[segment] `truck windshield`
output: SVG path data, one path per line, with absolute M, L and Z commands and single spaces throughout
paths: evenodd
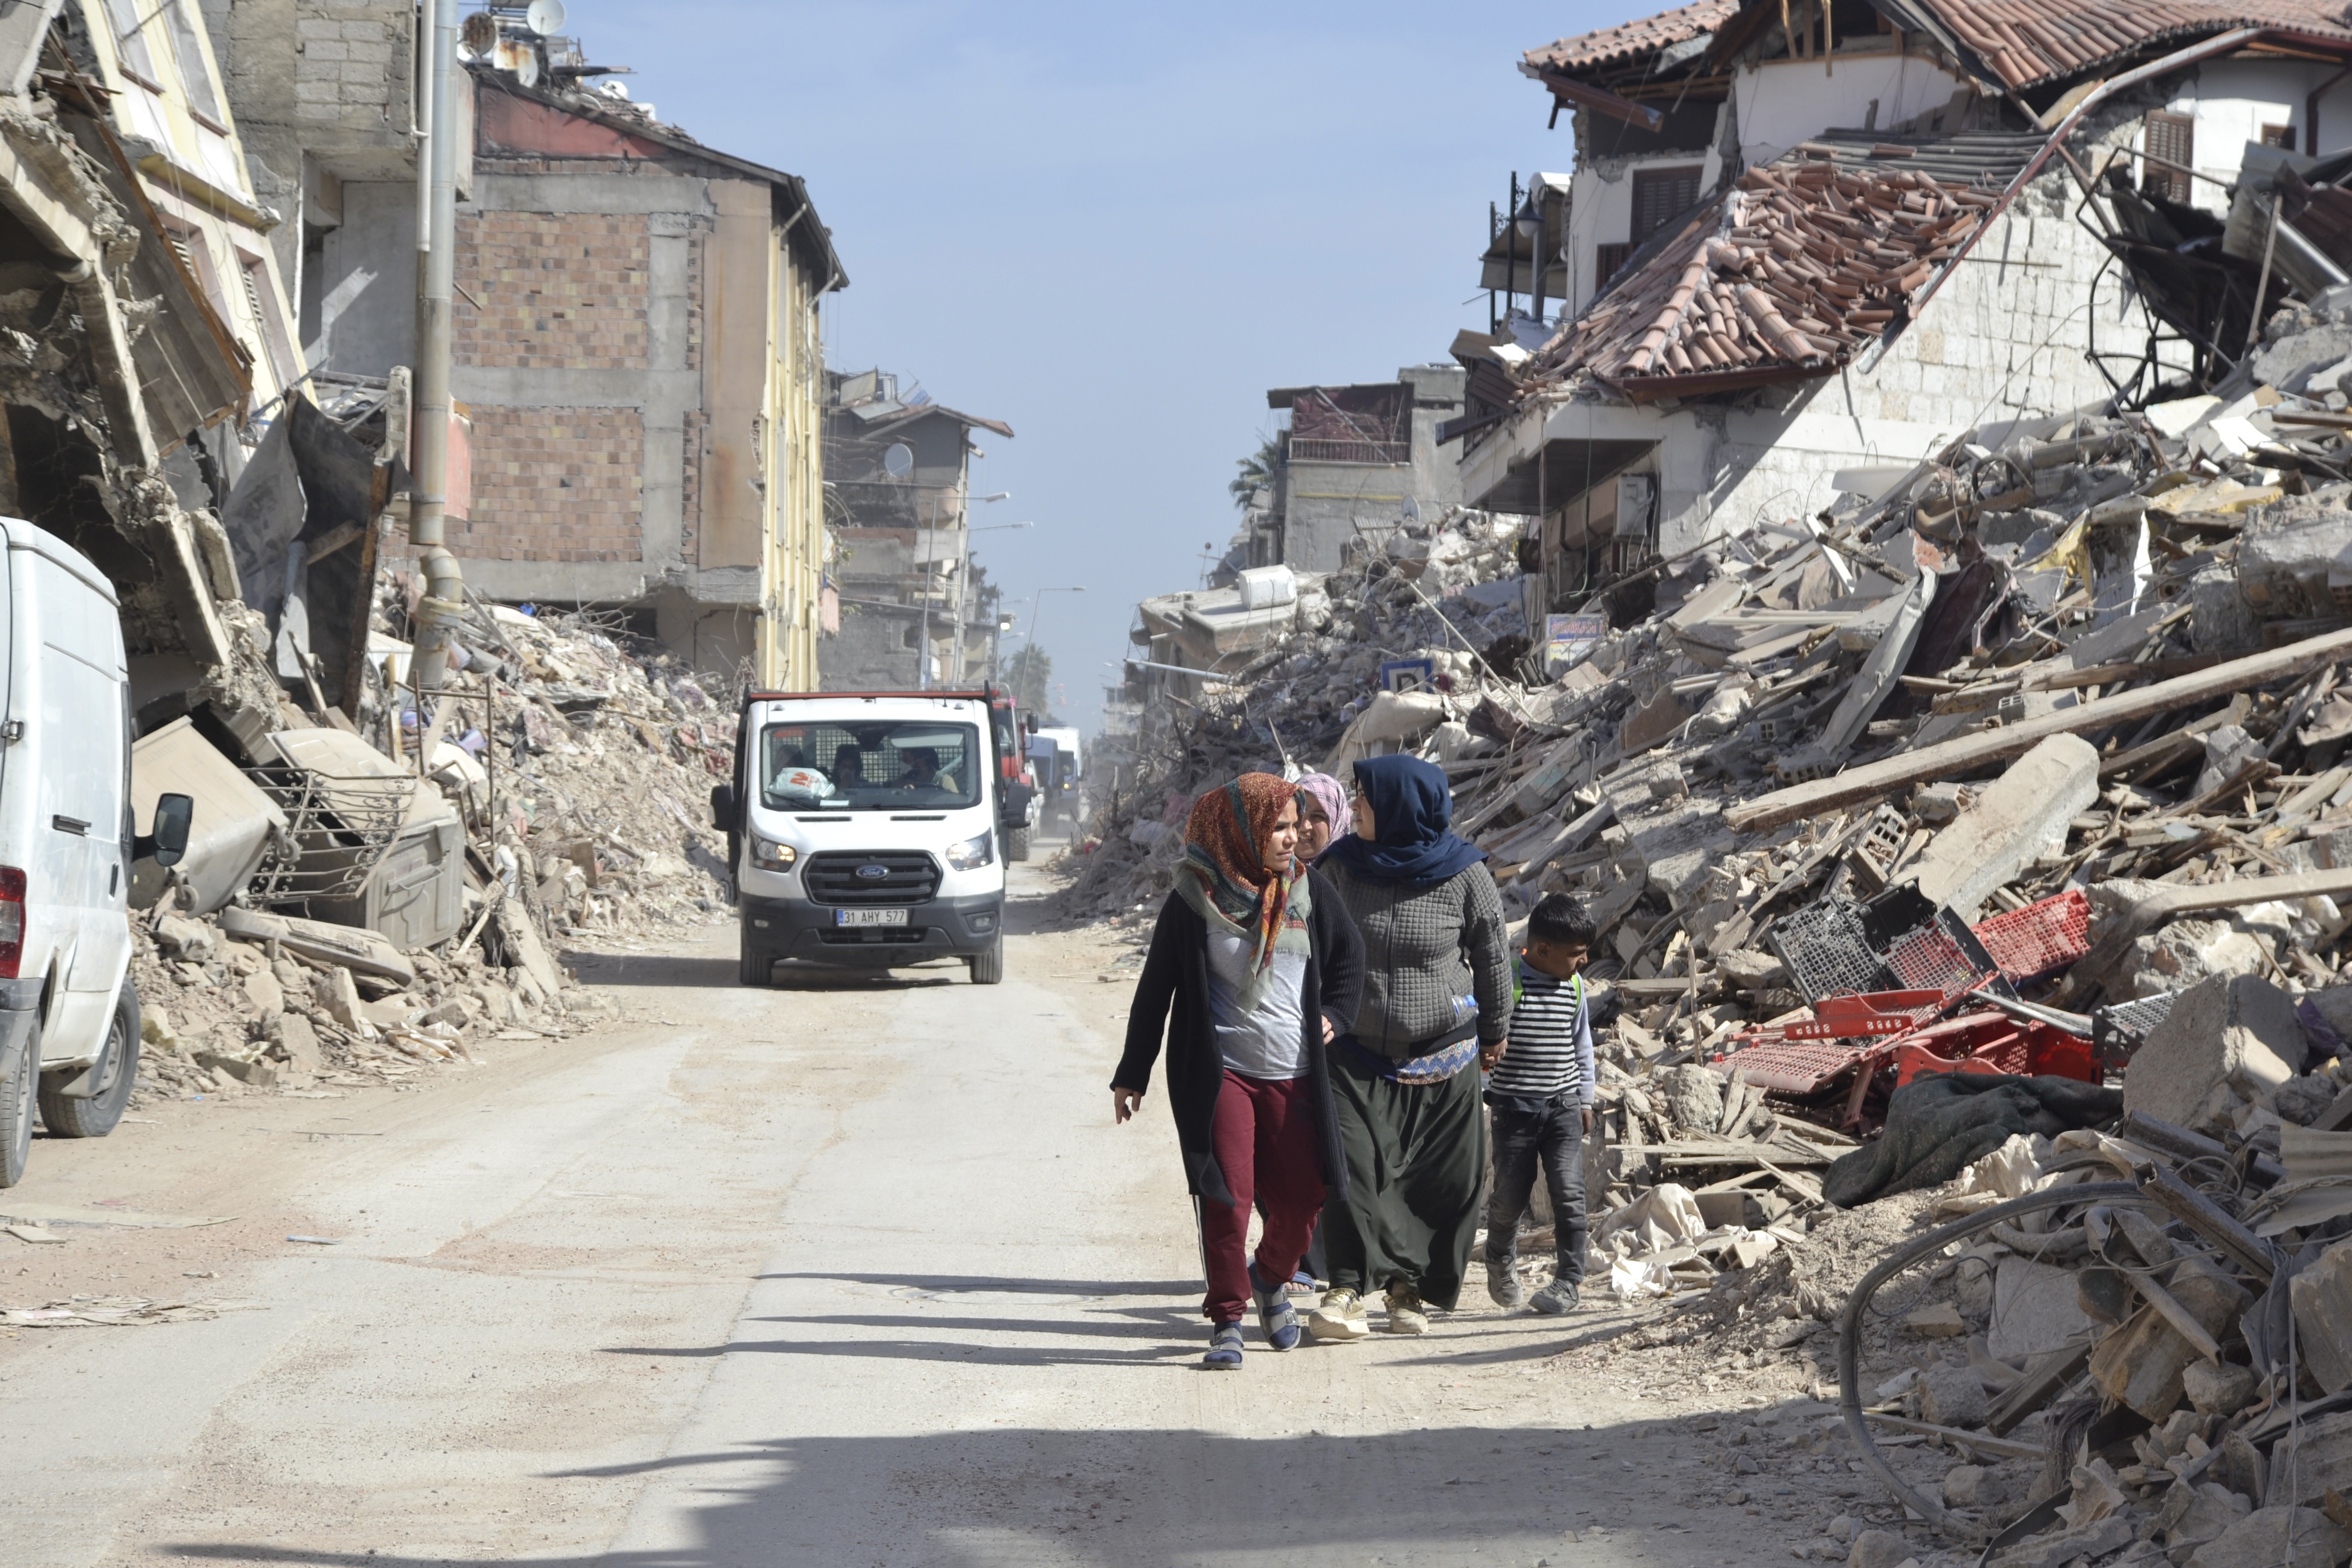
M 898 721 L 815 722 L 766 725 L 761 732 L 761 776 L 764 805 L 774 810 L 892 810 L 964 807 L 980 803 L 987 752 L 974 726 L 924 720 Z

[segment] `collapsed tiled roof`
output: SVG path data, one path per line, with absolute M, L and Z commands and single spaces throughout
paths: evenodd
M 2078 74 L 2108 60 L 2241 27 L 2271 27 L 2352 45 L 2345 0 L 2137 0 L 2126 5 L 2109 0 L 1914 0 L 1939 20 L 2012 89 Z M 1683 13 L 1668 12 L 1652 22 L 1664 22 Z
M 1957 153 L 1936 142 L 1943 177 L 1913 165 L 1924 162 L 1917 143 L 1813 142 L 1743 174 L 1731 189 L 1693 213 L 1536 357 L 1521 383 L 1522 392 L 1586 372 L 1639 402 L 1830 374 L 1888 326 L 1993 208 L 2008 178 L 2022 166 L 2037 137 L 1990 134 L 1968 138 L 1970 151 Z
M 1696 0 L 1694 4 L 1579 36 L 1567 37 L 1526 52 L 1524 70 L 1532 75 L 1548 68 L 1571 72 L 1626 64 L 1679 43 L 1713 32 L 1741 9 L 1740 0 Z

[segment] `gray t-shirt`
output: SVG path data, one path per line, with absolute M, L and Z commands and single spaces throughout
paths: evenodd
M 1302 1002 L 1307 954 L 1276 951 L 1267 988 L 1255 1010 L 1244 1009 L 1238 998 L 1248 975 L 1253 944 L 1234 933 L 1211 930 L 1207 935 L 1211 1003 L 1216 1039 L 1225 1068 L 1254 1079 L 1282 1080 L 1307 1076 Z

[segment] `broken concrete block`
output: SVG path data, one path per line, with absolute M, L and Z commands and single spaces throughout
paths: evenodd
M 161 917 L 153 925 L 152 933 L 159 951 L 167 958 L 201 964 L 211 961 L 218 952 L 218 932 L 209 924 L 180 915 L 171 914 Z
M 243 992 L 257 1016 L 266 1021 L 283 1014 L 285 1006 L 285 992 L 274 973 L 266 968 L 246 976 L 241 983 Z
M 2032 1536 L 2009 1548 L 1992 1560 L 1998 1568 L 2060 1568 L 2079 1559 L 2095 1559 L 2129 1544 L 2137 1535 L 2130 1515 L 2114 1514 L 2091 1523 Z
M 2232 1415 L 2252 1402 L 2262 1380 L 2250 1367 L 2200 1361 L 2184 1372 L 2184 1394 L 2200 1415 Z M 2305 1346 L 2311 1344 L 2308 1330 L 2303 1331 Z
M 2180 920 L 2137 938 L 2119 967 L 2116 986 L 2129 996 L 2141 997 L 2184 990 L 2210 978 L 2266 973 L 2269 966 L 2261 941 L 2227 921 L 2218 920 Z
M 348 1032 L 368 1038 L 374 1037 L 375 1029 L 363 1010 L 367 1005 L 360 997 L 354 979 L 350 970 L 339 967 L 329 972 L 320 1005 L 334 1022 Z
M 412 1023 L 425 1010 L 422 999 L 411 996 L 404 993 L 396 993 L 381 999 L 362 1004 L 361 1014 L 375 1027 L 382 1029 Z
M 2120 1401 L 2152 1421 L 2160 1421 L 2182 1403 L 2185 1369 L 2202 1355 L 2152 1307 L 2143 1305 L 2101 1342 L 2088 1363 L 2091 1378 L 2109 1399 Z M 2191 1255 L 2176 1268 L 2168 1287 L 2175 1299 L 2207 1332 L 2218 1339 L 2242 1312 L 2252 1298 L 2235 1280 L 2200 1256 Z
M 1918 889 L 1930 901 L 1953 908 L 1964 920 L 1974 921 L 1984 900 L 2046 850 L 2063 843 L 2073 818 L 2097 800 L 2099 752 L 2078 735 L 2055 735 L 2040 742 L 1979 794 L 1976 805 L 1938 833 L 1919 861 Z
M 1932 1424 L 1958 1428 L 1973 1428 L 1982 1426 L 1989 1412 L 1989 1399 L 1980 1378 L 1972 1367 L 1941 1363 L 1925 1370 L 1920 1384 L 1922 1417 Z
M 1921 785 L 1915 790 L 1911 801 L 1911 811 L 1927 826 L 1939 827 L 1951 823 L 1974 803 L 1975 793 L 1968 784 L 1946 782 Z
M 2266 1507 L 2318 1503 L 2331 1488 L 2340 1493 L 2352 1492 L 2352 1412 L 2338 1412 L 2305 1418 L 2275 1444 L 2269 1457 L 2268 1484 L 2263 1501 Z
M 2247 1099 L 2265 1105 L 2275 1089 L 2298 1073 L 2306 1044 L 2293 997 L 2260 977 L 2241 975 L 2209 979 L 2181 994 L 2131 1061 L 2124 1084 L 2124 1108 L 2195 1130 L 2228 1113 L 2234 1102 Z
M 1848 1568 L 1897 1568 L 1912 1553 L 1901 1534 L 1881 1530 L 1864 1530 L 1854 1538 L 1847 1559 Z
M 272 1087 L 278 1081 L 276 1066 L 265 1059 L 249 1060 L 208 1050 L 199 1050 L 194 1054 L 196 1065 L 224 1074 L 247 1087 L 257 1088 Z
M 1956 1307 L 1948 1303 L 1937 1303 L 1919 1308 L 1905 1315 L 1901 1321 L 1906 1331 L 1920 1337 L 1937 1338 L 1958 1337 L 1966 1332 L 1966 1326 Z
M 299 1013 L 286 1013 L 276 1020 L 276 1041 L 278 1052 L 294 1071 L 315 1074 L 324 1067 L 323 1057 L 316 1031 L 309 1018 Z
M 2252 1501 L 2217 1483 L 2209 1481 L 2193 1485 L 2176 1481 L 2167 1494 L 2159 1521 L 2165 1531 L 2168 1549 L 2203 1545 L 2221 1537 L 2252 1510 Z
M 1942 1489 L 1945 1502 L 1950 1508 L 1980 1509 L 1997 1506 L 2005 1499 L 2006 1489 L 2000 1473 L 1989 1468 L 1968 1464 L 1954 1467 L 1945 1474 Z
M 2189 1556 L 2188 1568 L 2278 1568 L 2282 1563 L 2339 1566 L 2352 1554 L 2352 1536 L 2315 1508 L 2264 1507 L 2250 1513 Z
M 1663 1091 L 1667 1113 L 1677 1127 L 1713 1132 L 1721 1123 L 1726 1079 L 1711 1069 L 1689 1064 L 1667 1069 L 1654 1078 L 1654 1085 Z
M 2013 1255 L 2000 1258 L 1994 1275 L 1992 1309 L 1987 1330 L 1988 1349 L 1994 1357 L 2006 1360 L 2042 1354 L 2089 1336 L 2094 1324 L 2080 1304 L 2077 1273 Z
M 1633 708 L 1621 725 L 1617 738 L 1620 752 L 1629 757 L 1649 750 L 1671 735 L 1692 716 L 1670 687 L 1662 688 L 1651 700 Z
M 2352 1385 L 2352 1243 L 2338 1241 L 2293 1278 L 2288 1288 L 2304 1366 L 2324 1391 L 2332 1394 Z

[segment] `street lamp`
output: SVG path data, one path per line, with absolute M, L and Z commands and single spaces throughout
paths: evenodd
M 961 682 L 963 677 L 965 650 L 964 633 L 971 558 L 970 536 L 971 532 L 1024 530 L 1035 527 L 1034 521 L 1024 521 L 1007 524 L 964 529 L 959 569 L 954 640 L 955 655 L 950 679 Z M 1009 499 L 1010 491 L 974 499 L 989 501 Z
M 1010 491 L 965 498 L 965 505 L 957 509 L 958 531 L 964 536 L 961 542 L 955 623 L 952 631 L 956 650 L 950 679 L 961 679 L 963 656 L 962 642 L 964 598 L 964 578 L 969 567 L 969 539 L 968 507 L 971 501 L 991 502 L 1010 499 Z M 918 542 L 919 565 L 923 576 L 922 599 L 918 645 L 918 690 L 930 689 L 929 614 L 930 601 L 929 570 L 930 561 Z
M 1027 634 L 1029 651 L 1034 669 L 1037 646 L 1035 630 L 1041 609 L 1043 594 L 1049 592 L 1083 593 L 1087 591 L 1082 584 L 1062 587 L 1046 587 L 1038 589 L 1033 596 L 1033 611 L 1031 626 Z

